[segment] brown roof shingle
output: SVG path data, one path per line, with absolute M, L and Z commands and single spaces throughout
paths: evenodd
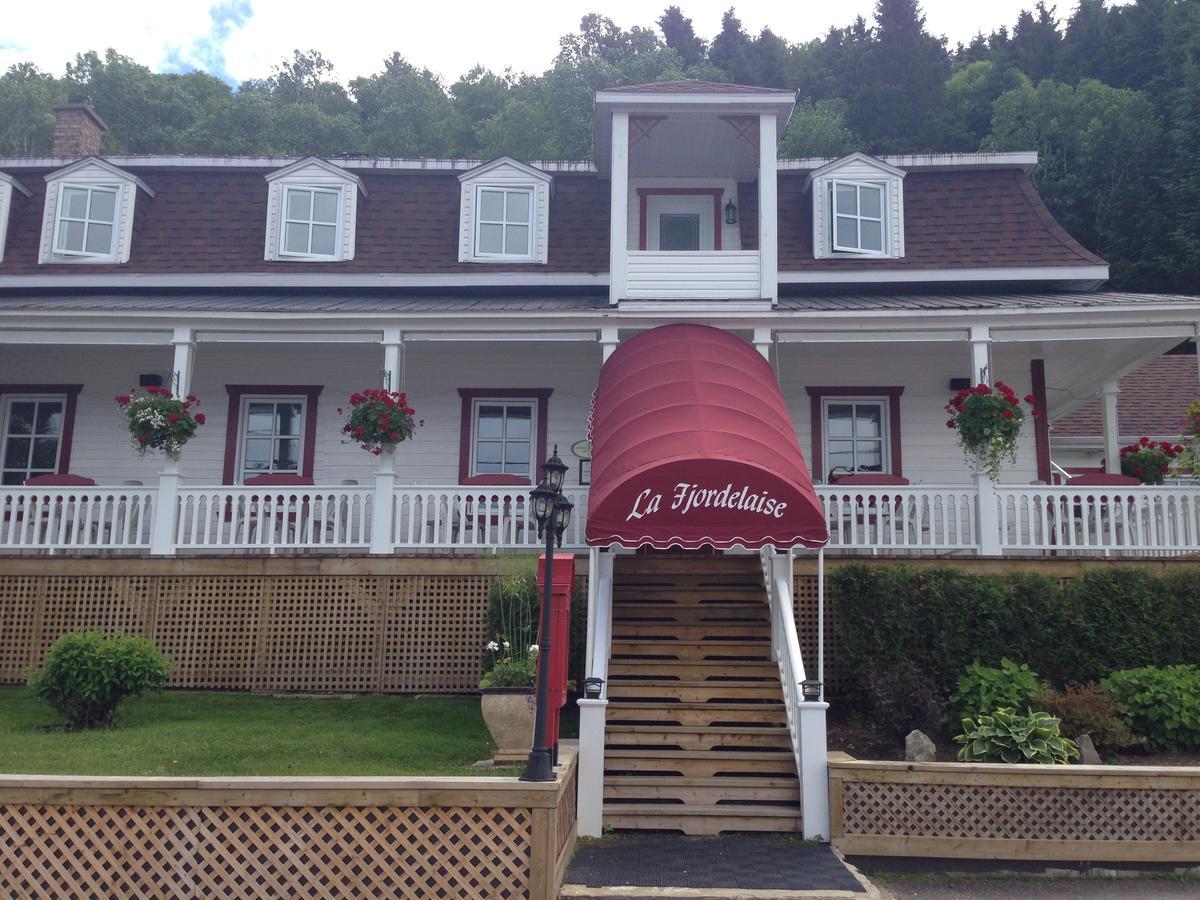
M 1161 439 L 1181 434 L 1184 413 L 1188 406 L 1200 397 L 1200 379 L 1196 355 L 1170 354 L 1162 356 L 1122 377 L 1119 382 L 1118 409 L 1118 426 L 1121 435 L 1132 437 L 1146 436 Z M 1103 434 L 1102 399 L 1096 398 L 1076 410 L 1055 420 L 1051 426 L 1051 437 L 1096 437 Z

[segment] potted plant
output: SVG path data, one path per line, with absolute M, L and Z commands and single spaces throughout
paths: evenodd
M 194 436 L 198 427 L 206 423 L 205 413 L 191 411 L 200 401 L 191 393 L 183 400 L 174 397 L 168 389 L 151 385 L 147 388 L 145 395 L 138 395 L 133 388 L 128 395 L 120 395 L 114 398 L 124 414 L 132 446 L 141 457 L 149 450 L 161 450 L 171 459 L 178 461 L 183 445 Z
M 1182 445 L 1165 442 L 1155 442 L 1144 436 L 1139 441 L 1121 448 L 1120 457 L 1122 474 L 1138 478 L 1145 484 L 1156 485 L 1162 484 L 1173 460 L 1185 451 Z
M 415 410 L 408 404 L 405 392 L 392 392 L 380 389 L 368 389 L 350 394 L 350 411 L 341 430 L 355 441 L 365 450 L 377 456 L 386 451 L 392 451 L 402 442 L 412 437 L 416 428 L 424 425 L 423 419 L 418 423 L 414 418 Z M 336 410 L 340 416 L 345 414 L 343 408 Z
M 1000 380 L 991 385 L 982 383 L 959 391 L 944 407 L 950 417 L 946 424 L 948 428 L 956 430 L 959 444 L 970 463 L 993 481 L 998 479 L 1001 465 L 1006 460 L 1015 463 L 1017 441 L 1026 416 L 1014 391 Z M 1034 406 L 1036 400 L 1031 393 L 1023 397 L 1035 417 L 1040 417 L 1043 412 Z
M 536 680 L 537 659 L 536 628 L 539 599 L 536 577 L 531 570 L 493 582 L 489 592 L 488 631 L 491 636 L 485 648 L 480 686 L 482 714 L 495 744 L 494 760 L 498 763 L 519 762 L 526 757 L 532 744 L 535 706 L 533 691 Z

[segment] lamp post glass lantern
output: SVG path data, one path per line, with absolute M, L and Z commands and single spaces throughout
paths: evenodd
M 562 536 L 570 522 L 573 503 L 561 493 L 567 467 L 559 457 L 556 445 L 553 454 L 543 465 L 543 479 L 530 495 L 532 514 L 537 523 L 539 537 L 545 538 L 545 560 L 538 651 L 534 740 L 525 771 L 520 777 L 521 781 L 544 782 L 553 780 L 553 761 L 547 733 L 549 660 L 551 656 L 552 596 L 554 552 L 556 545 L 561 546 Z

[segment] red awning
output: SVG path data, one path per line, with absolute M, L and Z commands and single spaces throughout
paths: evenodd
M 679 324 L 649 330 L 623 343 L 602 367 L 592 415 L 592 477 L 586 535 L 589 545 L 696 549 L 701 547 L 822 546 L 829 540 L 826 524 L 777 381 L 767 361 L 746 341 L 713 327 Z

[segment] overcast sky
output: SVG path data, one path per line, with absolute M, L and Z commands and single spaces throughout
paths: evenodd
M 382 60 L 396 50 L 419 67 L 427 67 L 451 81 L 478 62 L 495 70 L 542 72 L 556 54 L 559 36 L 577 29 L 581 16 L 596 10 L 623 26 L 650 25 L 669 3 L 640 0 L 530 0 L 518 4 L 461 0 L 454 2 L 360 0 L 352 3 L 331 3 L 326 0 L 138 0 L 57 0 L 52 4 L 6 0 L 0 44 L 0 68 L 26 59 L 57 75 L 78 51 L 112 47 L 157 71 L 186 71 L 197 67 L 233 82 L 264 75 L 294 48 L 316 48 L 335 63 L 341 81 L 380 70 Z M 875 0 L 740 0 L 735 9 L 750 34 L 766 26 L 793 43 L 824 34 L 832 26 L 845 26 L 859 13 L 870 19 Z M 1011 28 L 1021 7 L 1031 7 L 1034 0 L 923 0 L 929 30 L 948 37 L 952 45 L 1003 24 Z M 733 0 L 684 0 L 679 4 L 702 37 L 709 39 L 719 30 L 721 15 Z M 1060 2 L 1059 14 L 1065 17 L 1076 4 L 1071 0 Z

